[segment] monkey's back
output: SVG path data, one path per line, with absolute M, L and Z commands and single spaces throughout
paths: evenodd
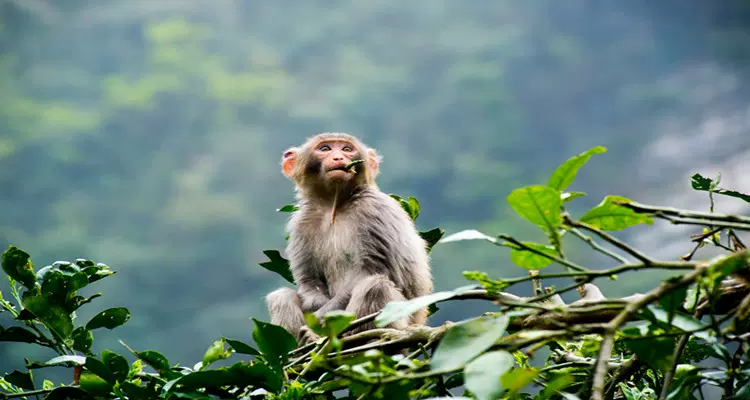
M 335 222 L 331 223 L 331 206 L 305 201 L 299 202 L 300 209 L 293 214 L 287 226 L 290 239 L 286 249 L 293 275 L 300 268 L 312 268 L 325 283 L 329 295 L 333 296 L 357 276 L 379 274 L 387 275 L 408 299 L 431 293 L 433 284 L 425 242 L 419 235 L 413 222 L 397 201 L 375 187 L 365 187 L 353 194 L 337 211 Z

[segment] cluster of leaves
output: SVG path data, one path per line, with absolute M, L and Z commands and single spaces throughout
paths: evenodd
M 92 353 L 93 330 L 120 326 L 131 317 L 123 306 L 102 311 L 82 325 L 76 327 L 76 310 L 99 296 L 83 297 L 77 291 L 113 273 L 107 266 L 83 259 L 55 263 L 36 272 L 28 254 L 12 246 L 2 254 L 2 267 L 10 283 L 12 302 L 0 297 L 2 310 L 10 313 L 17 326 L 0 326 L 0 340 L 39 344 L 58 353 L 48 361 L 26 361 L 27 371 L 12 371 L 0 379 L 1 396 L 10 398 L 44 394 L 48 398 L 172 399 L 176 398 L 299 399 L 369 398 L 406 399 L 463 394 L 456 398 L 497 399 L 552 399 L 605 398 L 596 381 L 607 379 L 606 396 L 636 399 L 694 399 L 708 386 L 716 386 L 738 399 L 750 398 L 750 362 L 747 357 L 750 304 L 750 290 L 722 313 L 714 309 L 721 301 L 727 277 L 744 275 L 750 266 L 750 257 L 734 230 L 750 230 L 750 218 L 714 218 L 709 214 L 666 209 L 650 213 L 646 207 L 619 196 L 610 196 L 575 220 L 566 212 L 565 203 L 585 194 L 566 191 L 589 158 L 606 150 L 598 146 L 569 159 L 554 171 L 546 185 L 527 186 L 512 191 L 507 200 L 520 215 L 543 230 L 550 243 L 525 242 L 504 234 L 492 236 L 471 229 L 447 236 L 438 228 L 420 233 L 428 245 L 474 239 L 509 248 L 511 261 L 523 269 L 536 271 L 558 263 L 566 272 L 492 280 L 486 272 L 465 273 L 474 284 L 390 304 L 372 317 L 377 329 L 351 336 L 341 336 L 361 321 L 345 311 L 328 312 L 321 321 L 308 314 L 306 324 L 323 339 L 300 347 L 292 334 L 278 326 L 254 319 L 253 345 L 223 336 L 209 345 L 202 360 L 190 367 L 171 364 L 165 356 L 154 350 L 136 351 L 121 342 L 134 361 L 111 350 Z M 639 224 L 652 224 L 655 217 L 707 226 L 696 240 L 696 249 L 710 243 L 730 252 L 706 262 L 690 262 L 693 253 L 681 262 L 659 262 L 606 233 Z M 551 329 L 525 325 L 526 320 L 557 313 L 563 319 L 571 310 L 558 296 L 598 278 L 651 267 L 690 271 L 666 280 L 647 294 L 629 301 L 608 301 L 601 296 L 588 299 L 589 305 L 576 308 L 577 323 L 556 322 Z M 499 310 L 441 327 L 414 327 L 402 332 L 383 328 L 427 306 L 435 312 L 437 303 L 477 297 L 478 293 L 499 305 Z M 575 263 L 565 255 L 561 239 L 572 234 L 621 264 L 608 270 L 589 269 Z M 499 291 L 518 283 L 550 277 L 574 279 L 571 286 L 512 300 Z M 62 365 L 73 369 L 71 383 L 56 385 L 47 380 L 38 388 L 31 370 Z M 294 284 L 287 261 L 275 250 L 265 251 L 270 260 L 260 265 Z M 692 179 L 695 189 L 744 199 L 742 193 L 720 189 L 716 182 L 697 175 Z M 419 201 L 392 195 L 414 221 L 419 215 Z M 542 366 L 534 359 L 534 353 L 543 348 L 550 351 Z M 614 249 L 607 248 L 582 232 L 593 233 Z M 289 204 L 278 211 L 295 212 L 298 206 Z M 730 240 L 724 245 L 720 240 L 722 233 Z M 710 358 L 709 366 L 695 365 Z

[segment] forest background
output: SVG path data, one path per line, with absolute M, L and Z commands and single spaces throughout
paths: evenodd
M 252 317 L 267 321 L 263 295 L 286 282 L 257 264 L 267 260 L 262 250 L 283 248 L 285 215 L 275 209 L 294 201 L 292 184 L 279 173 L 281 151 L 320 131 L 344 131 L 360 136 L 384 156 L 379 183 L 384 191 L 421 200 L 421 230 L 441 226 L 448 234 L 472 227 L 491 234 L 505 232 L 525 240 L 540 240 L 539 234 L 513 213 L 504 197 L 515 187 L 545 182 L 550 171 L 566 159 L 598 144 L 610 150 L 593 158 L 570 189 L 588 192 L 578 207 L 593 207 L 606 194 L 619 194 L 644 203 L 705 209 L 705 194 L 691 191 L 689 178 L 695 171 L 711 177 L 722 172 L 722 186 L 748 192 L 750 177 L 750 3 L 740 0 L 583 1 L 393 1 L 278 0 L 270 1 L 204 0 L 184 1 L 0 0 L 0 248 L 13 244 L 30 252 L 37 267 L 85 256 L 112 266 L 119 278 L 100 283 L 99 307 L 126 306 L 133 318 L 115 332 L 98 332 L 94 352 L 117 347 L 120 338 L 134 348 L 159 350 L 171 360 L 192 366 L 212 341 L 223 335 L 251 340 Z M 483 270 L 496 278 L 524 273 L 510 263 L 506 249 L 464 242 L 439 244 L 431 251 L 437 291 L 463 285 L 462 270 Z M 684 236 L 692 231 L 664 225 L 656 230 L 629 229 L 624 237 L 642 249 L 664 259 L 675 258 L 686 252 Z M 0 371 L 21 367 L 24 358 L 44 359 L 35 346 L 0 344 Z M 462 302 L 442 307 L 430 324 L 478 315 L 480 304 Z M 607 296 L 622 296 L 651 286 L 647 278 L 601 285 Z M 743 201 L 723 198 L 719 212 L 748 212 Z

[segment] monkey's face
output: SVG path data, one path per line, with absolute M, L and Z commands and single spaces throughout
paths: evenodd
M 308 172 L 315 172 L 324 178 L 324 180 L 334 184 L 348 182 L 354 179 L 357 173 L 357 165 L 347 171 L 346 166 L 353 161 L 360 159 L 360 151 L 355 145 L 348 141 L 338 140 L 327 140 L 319 143 L 312 149 L 311 156 L 312 160 L 308 167 L 314 170 Z

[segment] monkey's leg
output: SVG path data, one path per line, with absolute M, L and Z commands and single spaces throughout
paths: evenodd
M 296 337 L 298 337 L 300 330 L 305 324 L 304 316 L 301 308 L 300 299 L 296 291 L 290 288 L 283 287 L 270 293 L 266 296 L 266 302 L 269 312 L 272 324 L 279 325 Z
M 404 297 L 393 282 L 386 275 L 374 275 L 363 279 L 353 288 L 351 298 L 347 306 L 346 311 L 355 313 L 357 318 L 363 317 L 376 312 L 381 311 L 386 304 L 391 301 L 404 300 Z M 391 324 L 387 327 L 397 329 L 405 329 L 408 324 L 408 319 L 402 319 Z M 375 328 L 374 323 L 369 323 L 351 331 L 350 334 Z

